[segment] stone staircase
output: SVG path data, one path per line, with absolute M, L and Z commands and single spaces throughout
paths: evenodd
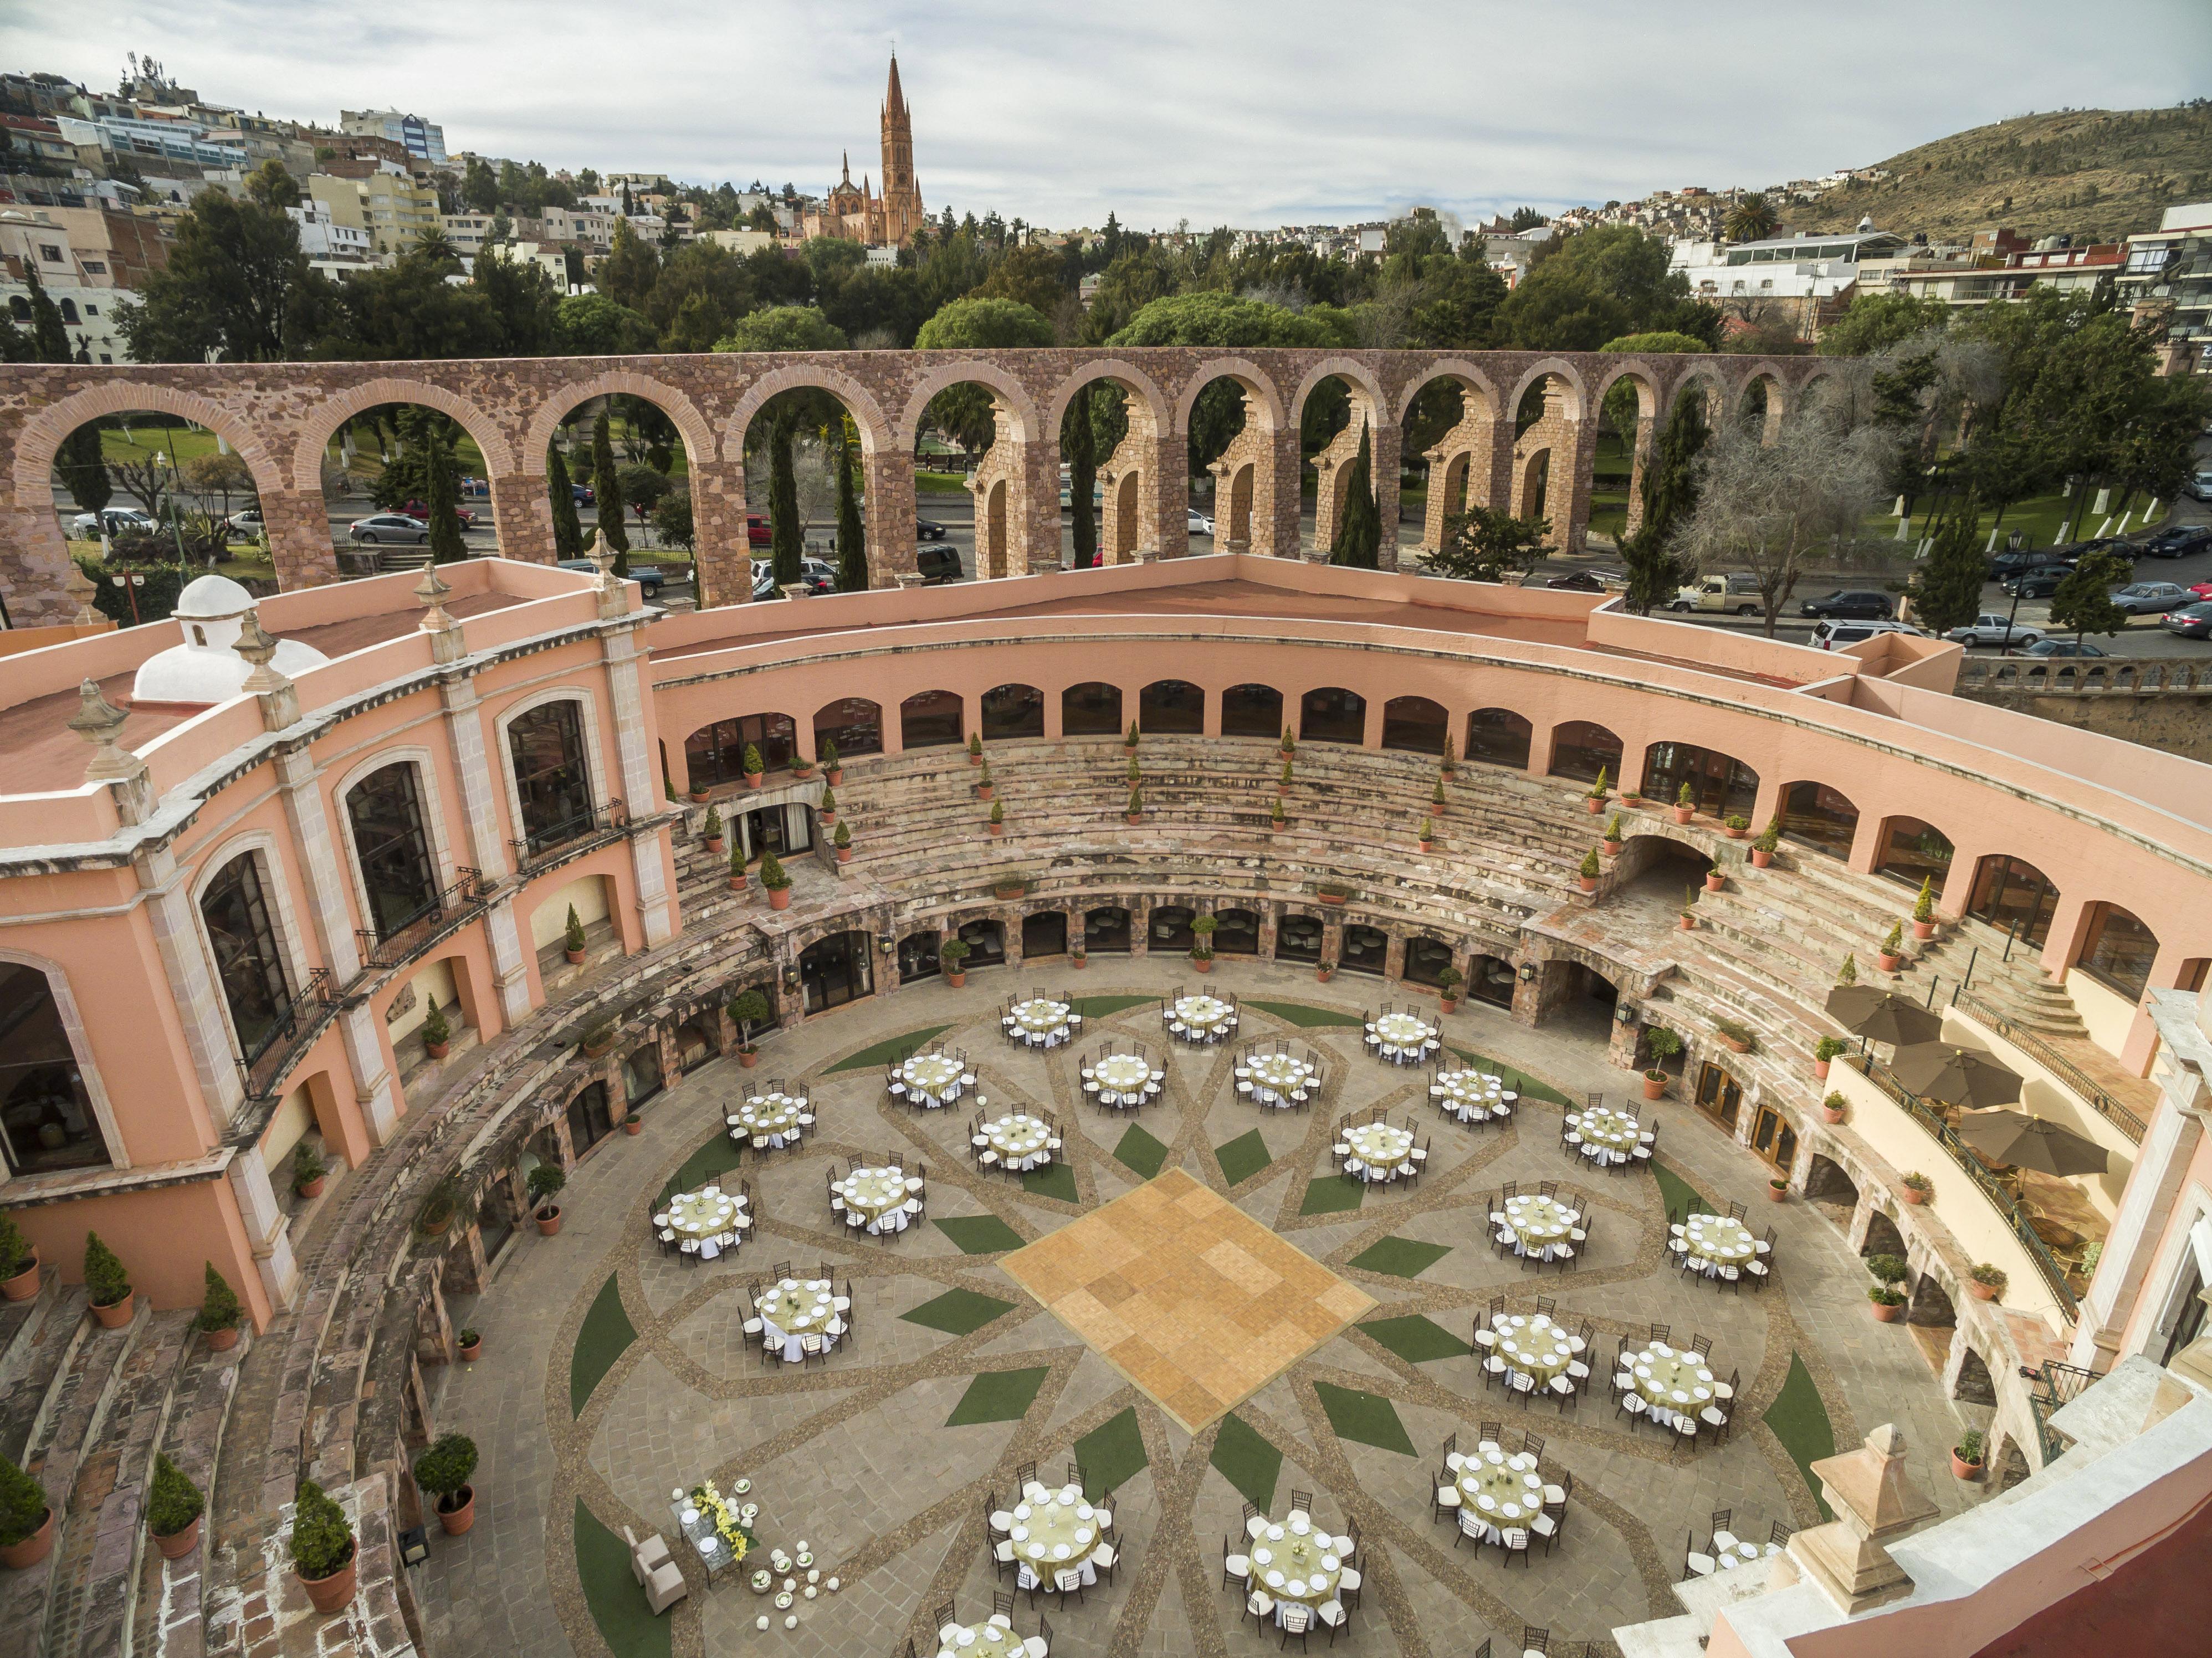
M 224 1433 L 243 1364 L 255 1339 L 248 1330 L 231 1349 L 219 1353 L 208 1350 L 204 1341 L 189 1341 L 175 1383 L 158 1448 L 204 1493 L 212 1493 Z M 207 1526 L 204 1521 L 201 1542 L 178 1561 L 165 1560 L 156 1551 L 142 1551 L 129 1645 L 87 1647 L 86 1651 L 161 1654 L 163 1658 L 199 1658 L 204 1649 Z

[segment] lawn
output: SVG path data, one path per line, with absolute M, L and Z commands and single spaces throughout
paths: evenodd
M 1832 1511 L 1820 1497 L 1820 1483 L 1812 1472 L 1812 1463 L 1834 1455 L 1836 1449 L 1832 1423 L 1801 1356 L 1793 1351 L 1789 1376 L 1763 1418 L 1796 1463 L 1815 1498 L 1824 1520 L 1833 1519 Z
M 917 469 L 915 474 L 915 488 L 918 495 L 963 495 L 969 494 L 964 474 L 943 472 Z
M 1025 1415 L 1049 1371 L 1048 1366 L 985 1373 L 975 1376 L 945 1425 L 948 1427 L 1017 1421 Z
M 1268 1166 L 1272 1157 L 1259 1130 L 1255 1129 L 1216 1148 L 1215 1155 L 1225 1181 L 1231 1187 L 1237 1186 Z
M 999 1217 L 986 1215 L 933 1219 L 933 1224 L 965 1254 L 973 1255 L 1000 1253 L 1021 1248 L 1026 1241 Z
M 623 1306 L 616 1277 L 610 1275 L 585 1316 L 572 1353 L 570 1385 L 572 1415 L 580 1414 L 598 1384 L 635 1339 L 635 1333 Z
M 1157 1175 L 1165 1163 L 1170 1148 L 1138 1125 L 1131 1125 L 1112 1153 L 1115 1159 L 1147 1181 Z
M 1393 1405 L 1388 1398 L 1316 1382 L 1315 1390 L 1337 1437 L 1413 1457 L 1417 1454 Z
M 978 1292 L 955 1288 L 900 1315 L 902 1320 L 955 1336 L 969 1334 L 1014 1309 L 1014 1304 Z
M 938 1035 L 951 1028 L 948 1023 L 921 1028 L 884 1040 L 857 1052 L 829 1068 L 828 1074 L 887 1066 L 895 1059 L 920 1048 Z
M 1452 1250 L 1450 1246 L 1387 1236 L 1347 1263 L 1353 1268 L 1412 1279 Z
M 1355 1327 L 1401 1359 L 1415 1363 L 1468 1355 L 1470 1345 L 1424 1315 L 1413 1315 L 1372 1321 Z
M 672 1649 L 672 1621 L 653 1615 L 630 1568 L 629 1546 L 619 1533 L 602 1524 L 579 1497 L 575 1502 L 574 1540 L 580 1582 L 595 1624 L 614 1658 L 667 1658 Z
M 1339 1174 L 1316 1177 L 1309 1182 L 1299 1212 L 1303 1216 L 1352 1212 L 1360 1208 L 1366 1187 L 1364 1182 Z
M 1147 1467 L 1148 1461 L 1134 1408 L 1126 1409 L 1091 1432 L 1076 1440 L 1073 1448 L 1076 1461 L 1085 1472 L 1085 1496 L 1093 1501 L 1115 1490 Z
M 1265 1512 L 1272 1508 L 1283 1460 L 1280 1451 L 1232 1412 L 1221 1419 L 1210 1458 L 1211 1465 L 1247 1500 Z

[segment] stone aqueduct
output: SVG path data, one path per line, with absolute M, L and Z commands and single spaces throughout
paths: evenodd
M 1579 547 L 1588 521 L 1600 406 L 1617 381 L 1629 380 L 1639 399 L 1638 468 L 1662 412 L 1694 386 L 1719 410 L 1743 410 L 1753 386 L 1763 385 L 1770 432 L 1832 361 L 1683 355 L 1141 348 L 1120 350 L 880 351 L 351 363 L 9 367 L 0 370 L 0 477 L 6 479 L 0 586 L 15 626 L 67 621 L 74 614 L 51 482 L 58 445 L 87 418 L 141 410 L 175 415 L 213 429 L 246 462 L 256 479 L 281 587 L 315 585 L 338 578 L 321 484 L 325 448 L 346 418 L 382 404 L 416 403 L 445 411 L 471 435 L 485 459 L 501 553 L 507 557 L 550 562 L 555 542 L 544 478 L 547 445 L 561 421 L 591 398 L 623 392 L 653 401 L 679 430 L 693 483 L 702 605 L 744 602 L 751 592 L 744 519 L 745 434 L 754 416 L 776 392 L 806 386 L 836 395 L 854 417 L 863 456 L 872 585 L 889 587 L 914 568 L 914 445 L 926 405 L 947 386 L 974 382 L 992 396 L 999 434 L 975 479 L 978 574 L 998 576 L 1059 567 L 1058 430 L 1070 398 L 1101 379 L 1127 393 L 1128 436 L 1100 465 L 1105 500 L 1101 543 L 1107 562 L 1187 554 L 1188 427 L 1200 392 L 1225 376 L 1243 389 L 1244 428 L 1215 464 L 1218 547 L 1295 558 L 1301 556 L 1299 423 L 1308 397 L 1332 375 L 1348 387 L 1352 420 L 1317 458 L 1316 544 L 1331 541 L 1363 420 L 1371 431 L 1377 501 L 1386 525 L 1397 516 L 1401 425 L 1417 394 L 1439 379 L 1463 388 L 1463 418 L 1427 455 L 1448 488 L 1432 490 L 1423 545 L 1437 542 L 1447 495 L 1523 511 L 1542 488 L 1554 546 Z M 1542 416 L 1516 438 L 1516 412 L 1535 386 L 1544 387 Z

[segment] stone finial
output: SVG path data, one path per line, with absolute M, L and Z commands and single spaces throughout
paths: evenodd
M 418 626 L 421 631 L 437 633 L 457 628 L 459 624 L 443 607 L 443 603 L 454 591 L 440 576 L 434 563 L 424 567 L 422 577 L 412 592 L 426 608 Z
M 258 621 L 258 611 L 248 611 L 241 623 L 239 635 L 232 648 L 252 665 L 252 671 L 240 688 L 245 691 L 258 695 L 280 690 L 291 683 L 288 677 L 275 670 L 271 665 L 278 642 L 264 630 Z
M 120 748 L 117 739 L 128 715 L 108 702 L 95 681 L 88 677 L 81 682 L 79 711 L 66 725 L 95 747 L 96 752 L 87 774 L 88 780 L 107 781 L 132 775 L 143 766 L 136 756 Z
M 1850 1616 L 1909 1594 L 1912 1582 L 1884 1546 L 1885 1540 L 1902 1535 L 1937 1513 L 1936 1505 L 1911 1483 L 1905 1471 L 1905 1438 L 1895 1424 L 1883 1424 L 1867 1436 L 1860 1449 L 1812 1463 L 1810 1471 L 1822 1481 L 1822 1497 L 1838 1517 L 1832 1523 L 1798 1533 L 1789 1546 L 1791 1558 L 1839 1609 Z
M 67 561 L 68 569 L 64 580 L 64 589 L 77 605 L 77 612 L 72 619 L 74 625 L 83 627 L 99 626 L 106 620 L 94 608 L 95 585 L 72 557 Z

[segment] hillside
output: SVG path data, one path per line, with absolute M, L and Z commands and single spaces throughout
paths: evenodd
M 1850 228 L 1869 214 L 1879 228 L 1927 232 L 1931 240 L 1962 240 L 1972 231 L 2003 224 L 2031 237 L 2065 233 L 2104 242 L 2156 227 L 2164 206 L 2212 199 L 2212 106 L 2201 103 L 2173 108 L 2115 112 L 2088 110 L 2027 115 L 1945 137 L 1881 162 L 1894 176 L 1877 182 L 1858 181 L 1780 210 L 1784 230 L 1832 231 Z

